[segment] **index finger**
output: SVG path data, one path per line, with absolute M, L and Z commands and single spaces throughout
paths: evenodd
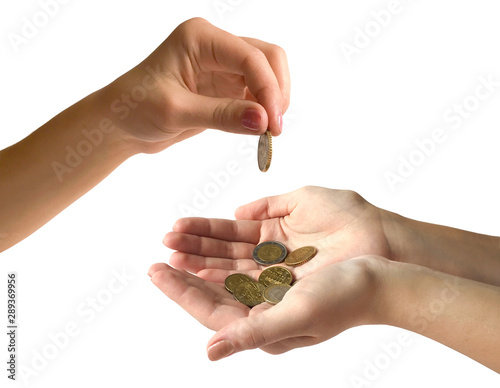
M 252 94 L 267 112 L 269 129 L 273 135 L 280 135 L 282 126 L 282 107 L 285 105 L 278 80 L 265 54 L 258 48 L 238 37 L 220 29 L 206 22 L 206 25 L 200 24 L 198 43 L 200 56 L 198 60 L 213 71 L 225 70 L 237 74 L 243 75 L 247 86 Z
M 283 100 L 282 113 L 285 113 L 290 103 L 291 81 L 287 58 L 284 50 L 280 47 L 257 39 L 245 37 L 240 38 L 246 41 L 246 42 L 259 49 L 265 54 L 268 61 L 273 70 L 278 82 L 281 92 Z
M 173 231 L 176 232 L 194 235 L 233 242 L 245 242 L 255 244 L 259 243 L 260 235 L 260 230 L 262 223 L 257 221 L 238 221 L 222 219 L 210 219 L 198 217 L 188 217 L 177 220 L 173 227 Z

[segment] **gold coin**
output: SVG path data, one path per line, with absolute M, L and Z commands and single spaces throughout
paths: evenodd
M 262 172 L 266 172 L 269 168 L 271 163 L 272 155 L 272 136 L 269 130 L 260 136 L 258 146 L 258 162 L 259 168 Z
M 285 258 L 287 254 L 287 250 L 285 246 L 279 242 L 273 241 L 268 241 L 260 244 L 255 247 L 253 253 L 253 257 L 256 262 L 262 265 L 269 265 L 276 264 L 282 262 Z
M 283 284 L 290 285 L 293 279 L 292 273 L 287 269 L 283 267 L 272 267 L 264 270 L 260 275 L 258 281 L 264 285 L 269 286 L 275 284 Z
M 274 284 L 276 285 L 271 285 L 266 288 L 265 289 L 263 293 L 263 297 L 265 301 L 274 305 L 275 304 L 279 303 L 283 298 L 286 293 L 291 287 L 290 285 L 282 284 Z
M 293 252 L 289 253 L 285 260 L 285 264 L 292 266 L 298 266 L 303 264 L 312 259 L 316 254 L 318 250 L 314 247 L 310 246 L 306 246 L 297 249 Z
M 254 281 L 253 280 L 250 276 L 243 274 L 239 273 L 235 273 L 230 275 L 225 279 L 225 287 L 229 292 L 233 293 L 236 286 L 241 283 L 250 281 Z
M 252 281 L 241 283 L 235 287 L 233 294 L 234 299 L 248 306 L 248 307 L 252 307 L 261 303 L 265 301 L 261 293 L 265 290 L 265 286 L 257 282 Z

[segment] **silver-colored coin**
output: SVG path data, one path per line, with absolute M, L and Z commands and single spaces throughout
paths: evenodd
M 287 255 L 287 251 L 286 247 L 282 244 L 278 242 L 274 241 L 268 241 L 257 245 L 253 251 L 253 259 L 258 263 L 266 266 L 279 263 L 283 261 Z
M 274 305 L 275 304 L 279 303 L 283 298 L 285 294 L 289 291 L 291 287 L 290 285 L 282 284 L 277 284 L 269 286 L 263 291 L 263 297 L 265 301 Z

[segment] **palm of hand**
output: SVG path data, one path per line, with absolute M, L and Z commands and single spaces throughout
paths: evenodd
M 253 248 L 260 242 L 274 240 L 283 243 L 289 251 L 308 245 L 316 247 L 318 252 L 315 258 L 301 266 L 292 269 L 295 278 L 299 279 L 316 270 L 330 264 L 365 254 L 372 254 L 390 257 L 390 248 L 381 225 L 379 211 L 355 193 L 311 187 L 299 190 L 281 197 L 285 197 L 281 203 L 269 204 L 268 199 L 257 201 L 237 210 L 237 221 L 195 218 L 179 220 L 174 228 L 174 232 L 167 235 L 164 242 L 169 248 L 177 250 L 172 256 L 170 261 L 173 266 L 194 273 L 207 280 L 222 283 L 230 273 L 243 272 L 257 278 L 263 268 L 252 259 Z
M 149 272 L 153 282 L 163 293 L 174 301 L 206 327 L 219 332 L 212 339 L 209 344 L 231 331 L 241 334 L 238 327 L 245 328 L 246 334 L 240 338 L 243 349 L 259 347 L 264 351 L 274 354 L 282 353 L 294 348 L 318 343 L 334 336 L 348 328 L 362 323 L 367 303 L 366 296 L 371 295 L 370 286 L 371 276 L 366 276 L 366 261 L 358 259 L 327 265 L 324 270 L 311 273 L 291 288 L 280 303 L 274 306 L 267 303 L 261 303 L 251 309 L 235 300 L 223 285 L 205 280 L 181 270 L 177 270 L 165 264 L 154 264 Z M 265 334 L 258 328 L 253 335 L 248 335 L 248 329 L 253 325 L 261 326 L 269 333 Z M 332 311 L 341 312 L 338 314 L 331 314 Z
M 244 77 L 240 75 L 226 72 L 206 69 L 204 67 L 211 68 L 210 64 L 202 64 L 202 68 L 196 69 L 178 69 L 170 64 L 162 64 L 161 70 L 155 74 L 162 81 L 153 90 L 149 90 L 145 101 L 138 104 L 136 108 L 130 110 L 130 114 L 127 118 L 127 123 L 134 138 L 147 144 L 144 152 L 151 153 L 159 152 L 176 143 L 203 132 L 207 128 L 201 122 L 197 124 L 192 112 L 193 106 L 200 105 L 199 101 L 193 100 L 193 95 L 226 99 L 244 99 L 256 101 L 246 85 Z M 130 90 L 142 83 L 146 74 L 143 69 L 137 68 L 117 82 L 117 94 L 122 90 Z M 155 65 L 155 57 L 147 60 L 151 69 L 159 70 Z M 176 53 L 178 57 L 183 53 Z M 185 122 L 184 118 L 190 118 Z
M 352 307 L 364 299 L 369 277 L 363 276 L 362 261 L 358 260 L 341 261 L 364 254 L 388 255 L 389 248 L 380 224 L 378 209 L 372 206 L 354 193 L 312 187 L 308 187 L 286 195 L 263 199 L 238 209 L 235 221 L 215 219 L 191 218 L 179 220 L 174 227 L 174 232 L 167 234 L 163 243 L 169 247 L 178 250 L 171 256 L 171 263 L 177 270 L 165 264 L 155 264 L 150 271 L 154 283 L 168 296 L 204 325 L 213 330 L 229 330 L 244 318 L 251 318 L 254 322 L 274 320 L 279 327 L 287 323 L 287 329 L 269 344 L 263 338 L 243 347 L 258 347 L 272 353 L 280 353 L 296 347 L 310 345 L 326 339 L 353 325 L 358 316 L 358 311 Z M 282 241 L 290 250 L 306 245 L 312 245 L 318 248 L 318 254 L 314 259 L 292 270 L 296 279 L 302 279 L 289 292 L 281 303 L 275 306 L 263 303 L 251 309 L 233 299 L 222 283 L 230 273 L 239 272 L 247 273 L 256 279 L 263 268 L 252 259 L 252 252 L 256 244 L 267 240 Z M 333 305 L 337 307 L 333 310 L 346 312 L 344 317 L 326 315 Z

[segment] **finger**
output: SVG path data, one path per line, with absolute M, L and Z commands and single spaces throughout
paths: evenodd
M 183 233 L 207 237 L 228 241 L 241 242 L 245 242 L 255 244 L 259 243 L 261 222 L 253 221 L 236 221 L 221 219 L 211 219 L 196 217 L 178 219 L 173 227 L 173 231 Z
M 168 297 L 183 308 L 187 312 L 201 323 L 212 330 L 216 330 L 226 323 L 231 322 L 234 318 L 230 319 L 230 314 L 226 317 L 219 315 L 218 319 L 211 319 L 221 304 L 220 300 L 229 305 L 239 303 L 226 296 L 227 292 L 221 285 L 210 283 L 189 274 L 178 271 L 166 265 L 159 270 L 153 273 L 151 279 L 154 284 Z
M 277 78 L 264 53 L 260 50 L 240 38 L 213 26 L 207 22 L 196 18 L 188 28 L 193 28 L 192 32 L 185 35 L 192 36 L 198 33 L 196 58 L 206 70 L 217 71 L 223 70 L 244 76 L 246 84 L 259 103 L 264 107 L 268 117 L 268 126 L 274 136 L 281 134 L 283 98 Z
M 283 100 L 282 111 L 284 114 L 287 110 L 290 103 L 291 81 L 288 63 L 285 51 L 281 47 L 253 38 L 241 37 L 244 41 L 261 50 L 265 55 L 269 63 L 273 70 L 279 84 Z
M 156 263 L 151 266 L 148 271 L 148 276 L 152 277 L 152 276 L 154 273 L 166 268 L 168 265 L 164 263 Z
M 169 232 L 164 238 L 163 242 L 168 248 L 182 252 L 194 254 L 208 257 L 210 256 L 215 257 L 237 259 L 247 259 L 252 257 L 252 253 L 255 245 L 250 243 L 230 242 L 206 237 L 202 237 L 194 235 L 175 232 Z
M 267 345 L 260 347 L 263 351 L 275 355 L 284 353 L 293 349 L 303 347 L 310 346 L 318 343 L 322 341 L 318 337 L 310 336 L 299 336 L 297 337 L 287 338 L 283 340 Z
M 178 115 L 177 120 L 177 124 L 182 128 L 193 128 L 204 129 L 208 128 L 217 129 L 232 133 L 258 135 L 264 133 L 268 127 L 268 117 L 264 107 L 257 103 L 250 100 L 225 98 L 210 97 L 183 90 L 184 97 L 177 96 L 182 114 Z
M 197 276 L 208 281 L 213 282 L 220 283 L 224 283 L 226 278 L 231 274 L 236 273 L 241 273 L 245 274 L 249 276 L 256 281 L 259 277 L 259 276 L 262 271 L 260 268 L 256 269 L 241 270 L 235 271 L 231 271 L 216 269 L 206 268 L 208 269 L 203 269 L 197 272 Z
M 199 272 L 203 270 L 210 269 L 222 270 L 227 276 L 232 273 L 238 272 L 242 272 L 246 273 L 248 271 L 257 270 L 261 267 L 252 259 L 237 260 L 214 257 L 208 257 L 180 252 L 174 252 L 171 256 L 169 262 L 172 266 L 178 269 L 182 269 L 191 273 L 195 273 L 200 276 Z M 207 280 L 212 280 L 205 277 L 202 277 Z
M 219 332 L 215 334 L 209 342 L 207 351 L 209 359 L 213 361 L 223 358 L 240 351 L 262 347 L 289 338 L 299 335 L 301 328 L 304 324 L 300 308 L 292 305 L 285 307 L 284 300 L 278 304 L 260 313 L 254 314 L 248 317 L 237 320 L 221 329 Z
M 298 203 L 296 192 L 292 192 L 283 195 L 273 196 L 261 199 L 240 207 L 236 210 L 235 214 L 236 220 L 264 220 L 279 217 L 283 217 L 290 214 L 294 210 Z

